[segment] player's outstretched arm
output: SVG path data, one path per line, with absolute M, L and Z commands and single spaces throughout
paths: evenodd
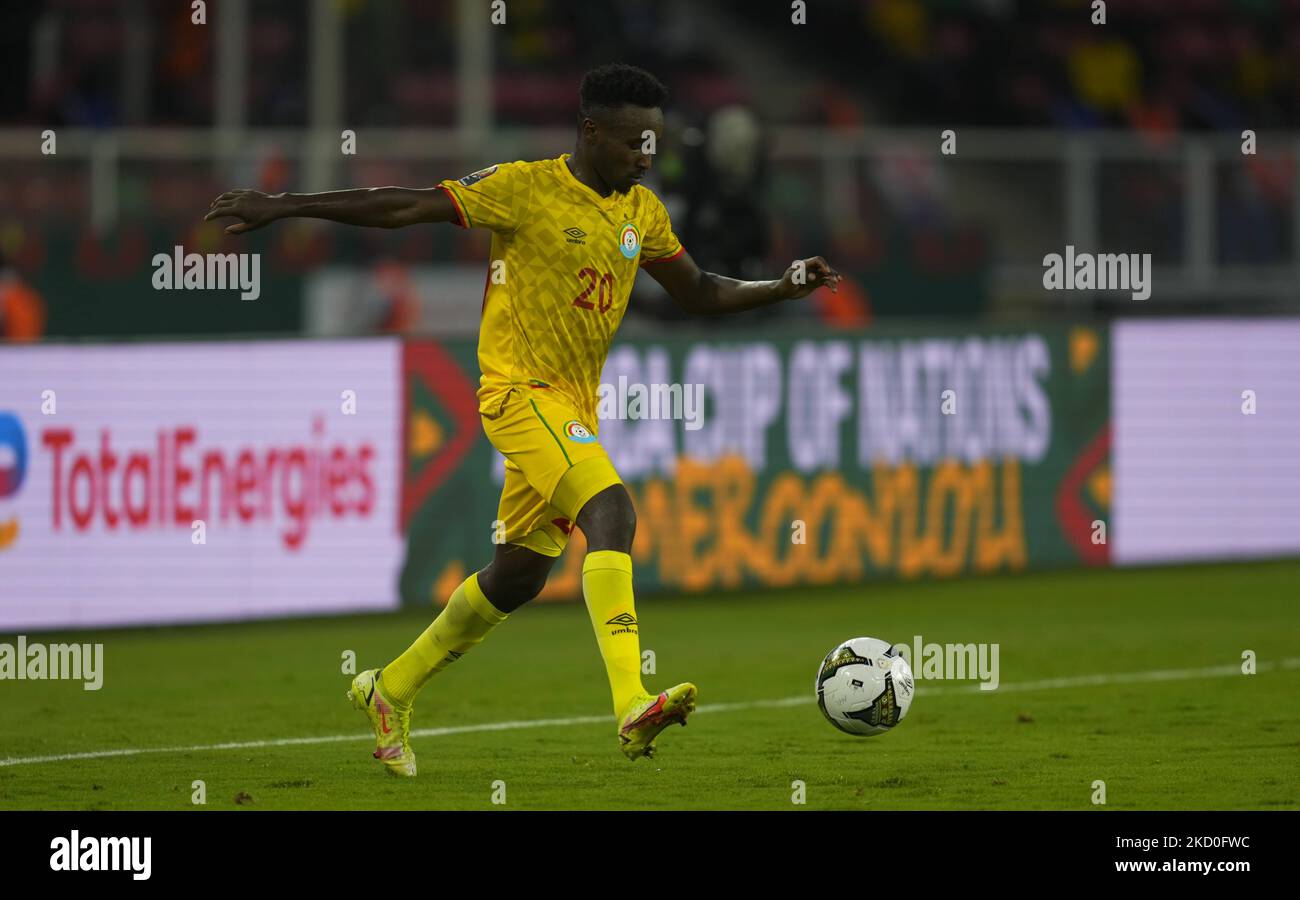
M 253 230 L 281 218 L 296 217 L 318 218 L 359 226 L 394 228 L 415 224 L 456 221 L 457 213 L 451 200 L 441 188 L 415 189 L 396 187 L 379 187 L 304 194 L 285 193 L 270 195 L 254 190 L 241 189 L 224 193 L 214 200 L 204 219 L 235 218 L 241 221 L 226 227 L 226 233 L 237 234 Z
M 685 311 L 702 315 L 715 315 L 745 311 L 785 300 L 804 297 L 817 288 L 825 285 L 836 291 L 841 276 L 823 258 L 817 257 L 796 261 L 779 280 L 759 281 L 743 281 L 700 270 L 688 253 L 683 252 L 669 261 L 647 263 L 645 268 Z

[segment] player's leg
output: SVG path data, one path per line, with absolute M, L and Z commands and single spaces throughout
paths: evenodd
M 628 492 L 622 483 L 616 483 L 602 490 L 584 504 L 578 514 L 576 522 L 586 538 L 588 552 L 613 551 L 630 554 L 637 524 L 635 510 Z
M 513 611 L 539 594 L 563 545 L 554 540 L 560 529 L 547 520 L 548 503 L 527 482 L 519 468 L 508 463 L 497 515 L 505 530 L 505 541 L 495 546 L 493 559 L 488 566 L 465 579 L 452 594 L 443 611 L 403 654 L 383 669 L 382 682 L 385 695 L 399 706 L 409 707 L 419 690 L 432 676 L 461 657 L 480 642 Z
M 598 443 L 593 429 L 584 426 L 578 411 L 546 388 L 513 391 L 496 416 L 483 419 L 488 439 L 507 459 L 507 486 L 513 470 L 519 472 L 545 507 L 528 509 L 526 540 L 517 541 L 508 523 L 506 541 L 522 543 L 541 554 L 559 556 L 574 524 L 583 529 L 589 548 L 583 567 L 583 592 L 609 678 L 623 752 L 631 758 L 652 753 L 651 740 L 667 723 L 683 720 L 694 704 L 695 686 L 681 684 L 655 697 L 645 693 L 640 680 L 641 658 L 632 587 L 631 549 L 637 523 L 632 503 L 605 449 Z
M 409 744 L 410 711 L 417 692 L 434 676 L 484 640 L 510 613 L 540 593 L 555 559 L 516 544 L 498 545 L 492 564 L 459 584 L 434 622 L 396 659 L 381 669 L 368 670 L 357 675 L 349 692 L 353 705 L 367 713 L 377 737 L 374 754 L 391 774 L 412 778 L 416 773 L 415 755 Z
M 536 597 L 541 591 L 557 558 L 541 554 L 519 544 L 508 543 L 497 546 L 493 562 L 477 573 L 479 586 L 491 605 L 507 615 Z
M 415 755 L 408 742 L 412 705 L 417 693 L 431 678 L 478 644 L 513 611 L 539 593 L 554 562 L 563 549 L 565 534 L 551 519 L 555 515 L 545 500 L 529 484 L 517 467 L 507 463 L 505 482 L 497 515 L 506 528 L 506 542 L 496 546 L 491 564 L 466 578 L 454 591 L 433 623 L 399 656 L 382 669 L 365 670 L 356 677 L 348 694 L 354 706 L 366 712 L 376 736 L 375 756 L 391 774 L 409 777 L 416 774 Z
M 620 715 L 632 699 L 645 693 L 641 678 L 641 656 L 632 582 L 632 562 L 630 554 L 636 527 L 635 511 L 625 487 L 620 483 L 605 487 L 583 505 L 575 520 L 587 543 L 587 552 L 583 565 L 582 585 L 584 597 L 609 678 L 615 715 Z
M 582 505 L 574 520 L 587 539 L 588 551 L 583 567 L 583 593 L 610 683 L 621 749 L 631 759 L 655 754 L 654 738 L 671 723 L 685 724 L 687 716 L 695 707 L 696 688 L 690 683 L 679 684 L 657 695 L 648 694 L 642 685 L 639 628 L 635 610 L 631 552 L 636 526 L 635 510 L 625 487 L 619 482 L 601 489 Z
M 513 611 L 535 597 L 545 584 L 555 559 L 515 544 L 503 544 L 496 547 L 493 561 L 488 566 L 465 579 L 452 594 L 445 607 L 428 628 L 395 660 L 383 668 L 381 678 L 384 693 L 394 704 L 409 707 L 422 687 L 436 674 L 469 652 Z

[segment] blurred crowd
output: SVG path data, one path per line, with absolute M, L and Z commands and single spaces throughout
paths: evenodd
M 214 124 L 218 2 L 208 3 L 206 27 L 193 26 L 191 4 L 162 0 L 49 0 L 6 4 L 0 14 L 0 39 L 7 52 L 8 83 L 0 94 L 0 123 L 80 127 L 120 127 L 130 125 L 198 126 Z M 551 125 L 572 118 L 575 86 L 583 71 L 595 62 L 619 59 L 671 74 L 677 99 L 707 107 L 742 98 L 739 82 L 725 73 L 698 35 L 674 26 L 667 5 L 615 0 L 598 3 L 560 3 L 547 0 L 511 0 L 506 6 L 508 27 L 494 30 L 492 68 L 495 121 L 504 125 Z M 452 125 L 456 119 L 457 7 L 455 0 L 328 0 L 339 3 L 345 31 L 344 118 L 352 127 Z M 249 0 L 246 59 L 247 123 L 254 127 L 300 127 L 308 124 L 311 0 Z
M 772 277 L 797 257 L 825 254 L 848 276 L 838 296 L 822 292 L 804 310 L 842 326 L 861 327 L 878 314 L 978 314 L 995 253 L 986 223 L 958 213 L 948 169 L 932 156 L 896 152 L 856 161 L 841 191 L 828 190 L 829 173 L 814 164 L 769 164 L 771 125 L 850 126 L 1121 128 L 1156 136 L 1184 130 L 1300 128 L 1300 0 L 1111 0 L 1099 25 L 1091 0 L 816 0 L 807 4 L 807 23 L 792 32 L 790 4 L 731 0 L 508 1 L 508 27 L 491 31 L 492 122 L 499 127 L 565 127 L 575 122 L 576 87 L 589 66 L 616 59 L 648 68 L 667 83 L 672 94 L 652 185 L 665 199 L 679 235 L 702 267 L 744 278 Z M 209 127 L 216 108 L 218 2 L 208 3 L 206 27 L 191 24 L 192 4 L 170 0 L 46 0 L 0 4 L 0 44 L 6 52 L 6 79 L 0 79 L 0 127 Z M 0 320 L 24 332 L 46 318 L 14 278 L 19 272 L 55 306 L 78 284 L 129 278 L 161 236 L 214 250 L 228 241 L 198 219 L 212 196 L 236 184 L 271 191 L 301 189 L 299 161 L 275 146 L 257 146 L 233 167 L 186 159 L 124 159 L 117 168 L 116 222 L 107 232 L 90 225 L 91 167 L 71 158 L 13 158 L 0 176 L 0 251 L 13 262 Z M 248 0 L 245 58 L 248 127 L 296 129 L 309 124 L 312 3 L 336 2 L 344 24 L 342 109 L 347 127 L 453 126 L 457 116 L 457 0 Z M 1216 258 L 1223 263 L 1275 263 L 1291 253 L 1294 160 L 1263 156 L 1215 173 Z M 397 236 L 294 224 L 273 230 L 264 247 L 273 270 L 297 277 L 324 261 L 397 267 L 435 260 L 481 263 L 487 242 L 477 233 L 416 230 Z M 1099 184 L 1103 239 L 1148 245 L 1162 262 L 1182 258 L 1186 188 L 1177 167 L 1106 168 Z M 375 160 L 359 156 L 338 165 L 337 186 L 390 183 L 428 185 L 498 159 Z M 409 299 L 382 307 L 378 327 L 399 331 L 410 324 Z M 649 285 L 637 307 L 670 320 L 677 312 Z M 409 295 L 398 269 L 376 282 L 385 296 Z M 1061 180 L 1045 163 L 1032 183 L 1055 191 Z M 1014 187 L 1027 185 L 1028 170 L 1016 169 Z M 572 147 L 541 147 L 532 158 Z
M 499 124 L 552 124 L 571 116 L 573 81 L 591 64 L 617 58 L 666 74 L 677 104 L 701 112 L 739 101 L 766 112 L 765 103 L 788 92 L 791 71 L 797 75 L 802 103 L 781 118 L 812 124 L 918 124 L 1205 129 L 1286 127 L 1300 123 L 1300 0 L 1113 0 L 1097 25 L 1091 0 L 823 0 L 808 4 L 807 23 L 792 33 L 788 5 L 725 0 L 693 4 L 607 0 L 579 3 L 509 0 L 507 27 L 493 33 L 494 113 Z M 9 73 L 0 92 L 0 122 L 102 127 L 133 124 L 202 125 L 213 122 L 216 23 L 193 27 L 190 4 L 161 0 L 47 0 L 2 5 L 0 28 Z M 330 0 L 340 4 L 346 30 L 345 118 L 356 127 L 452 123 L 455 116 L 456 0 Z M 307 125 L 311 4 L 305 0 L 248 0 L 248 124 L 287 127 Z M 765 62 L 740 73 L 721 49 L 729 41 Z
M 874 124 L 1025 126 L 1077 128 L 1118 127 L 1153 130 L 1224 129 L 1296 127 L 1300 121 L 1300 0 L 1112 0 L 1104 5 L 1105 24 L 1094 24 L 1093 0 L 859 0 L 813 5 L 808 25 L 821 59 L 834 68 L 842 84 L 860 84 L 861 114 Z M 854 108 L 838 105 L 835 111 L 852 118 Z M 749 5 L 739 0 L 729 0 L 729 7 L 737 11 Z

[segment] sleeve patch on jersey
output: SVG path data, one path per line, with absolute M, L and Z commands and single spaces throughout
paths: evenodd
M 496 172 L 499 168 L 499 164 L 479 170 L 459 179 L 459 184 L 468 187 L 489 176 Z

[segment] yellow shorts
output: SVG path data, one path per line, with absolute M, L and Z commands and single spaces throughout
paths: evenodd
M 512 389 L 495 418 L 482 417 L 484 430 L 491 444 L 506 457 L 505 480 L 497 516 L 504 524 L 505 542 L 520 545 L 552 558 L 561 555 L 580 509 L 596 494 L 621 481 L 605 449 L 597 441 L 594 431 L 564 399 L 541 389 L 522 387 Z

